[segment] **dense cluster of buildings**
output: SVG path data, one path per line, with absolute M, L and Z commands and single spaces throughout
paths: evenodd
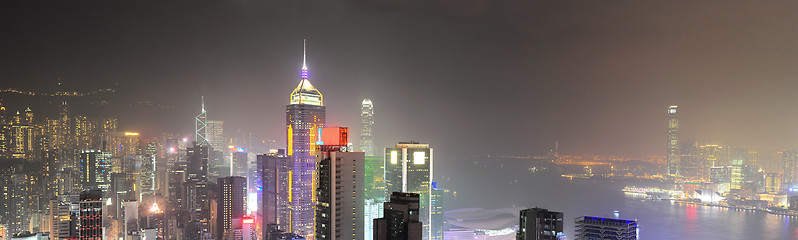
M 244 141 L 225 136 L 223 121 L 210 120 L 203 98 L 199 114 L 195 118 L 194 137 L 186 138 L 173 134 L 162 134 L 155 138 L 147 138 L 135 131 L 118 131 L 115 118 L 99 119 L 70 115 L 66 101 L 60 103 L 59 118 L 38 120 L 30 109 L 7 117 L 5 106 L 0 108 L 0 157 L 8 160 L 8 167 L 0 168 L 0 190 L 4 191 L 0 202 L 0 239 L 35 236 L 57 239 L 235 239 L 396 239 L 391 234 L 404 236 L 408 239 L 443 239 L 443 189 L 433 181 L 433 150 L 430 145 L 416 142 L 401 142 L 380 152 L 374 144 L 374 106 L 370 99 L 364 99 L 361 106 L 361 146 L 356 150 L 349 141 L 349 128 L 326 126 L 323 94 L 310 83 L 307 65 L 303 63 L 300 82 L 290 95 L 286 111 L 286 148 L 255 155 L 247 153 Z

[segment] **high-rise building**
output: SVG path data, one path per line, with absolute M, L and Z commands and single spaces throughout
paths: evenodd
M 363 221 L 364 211 L 363 207 L 364 173 L 364 162 L 365 156 L 363 152 L 345 152 L 348 141 L 348 130 L 344 128 L 325 128 L 322 132 L 323 145 L 319 145 L 316 154 L 316 173 L 317 179 L 316 190 L 315 239 L 346 239 L 359 240 L 363 239 Z
M 293 158 L 294 164 L 292 180 L 291 205 L 291 228 L 283 231 L 292 232 L 312 239 L 315 202 L 313 194 L 313 186 L 315 166 L 315 152 L 319 129 L 324 128 L 326 111 L 323 102 L 323 95 L 309 82 L 309 73 L 306 62 L 306 57 L 303 57 L 303 63 L 300 82 L 292 92 L 286 110 L 287 146 L 287 154 Z
M 721 162 L 723 157 L 724 147 L 717 145 L 703 145 L 699 147 L 700 157 L 703 161 L 702 174 L 701 178 L 707 179 L 711 179 L 711 167 L 722 166 Z
M 103 136 L 104 140 L 104 144 L 103 151 L 110 152 L 113 157 L 123 157 L 137 155 L 140 153 L 139 148 L 139 132 L 108 132 Z
M 400 142 L 392 148 L 385 148 L 385 186 L 386 192 L 405 192 L 416 193 L 420 195 L 420 221 L 424 223 L 424 238 L 428 240 L 431 235 L 431 228 L 430 226 L 431 214 L 430 208 L 431 204 L 431 197 L 430 195 L 433 172 L 433 150 L 429 145 L 416 142 Z
M 231 177 L 217 178 L 219 196 L 216 221 L 217 233 L 216 239 L 232 239 L 233 233 L 233 223 L 234 219 L 242 219 L 246 213 L 247 182 L 245 177 L 237 176 L 229 176 Z
M 208 166 L 209 148 L 208 146 L 202 146 L 195 142 L 194 145 L 187 149 L 187 175 L 188 179 L 203 179 L 207 180 L 209 172 Z
M 636 221 L 630 220 L 616 219 L 584 216 L 575 219 L 576 227 L 576 239 L 579 240 L 606 239 L 629 240 L 637 240 L 637 230 L 638 226 Z
M 210 146 L 212 147 L 214 151 L 226 151 L 226 143 L 224 135 L 224 122 L 217 120 L 207 120 L 206 129 L 206 136 Z
M 210 143 L 208 139 L 207 124 L 207 114 L 205 110 L 204 100 L 204 96 L 202 96 L 201 111 L 195 118 L 195 141 L 198 145 L 203 146 L 209 146 Z
M 555 212 L 539 208 L 528 208 L 520 211 L 520 221 L 516 239 L 521 240 L 559 240 L 563 235 L 563 218 L 564 214 L 561 212 Z
M 83 189 L 86 190 L 99 189 L 105 191 L 109 189 L 111 181 L 110 176 L 110 167 L 111 153 L 98 150 L 83 150 L 80 155 L 80 164 L 81 180 Z
M 679 149 L 680 153 L 680 175 L 690 178 L 701 178 L 704 174 L 704 162 L 699 147 L 698 142 L 694 140 L 690 140 L 686 141 L 682 141 Z
M 364 221 L 364 239 L 369 240 L 373 239 L 373 219 L 382 217 L 383 210 L 382 208 L 386 198 L 384 177 L 385 167 L 384 157 L 380 156 L 365 156 L 365 172 L 364 176 L 365 188 L 364 212 L 365 216 Z
M 240 176 L 244 177 L 248 176 L 249 170 L 248 154 L 242 149 L 238 149 L 232 153 L 231 170 L 231 176 Z
M 446 190 L 442 188 L 439 188 L 437 182 L 432 182 L 431 185 L 432 185 L 430 195 L 431 202 L 430 209 L 430 224 L 431 232 L 430 239 L 435 240 L 444 240 L 444 195 Z
M 678 120 L 677 113 L 678 106 L 670 106 L 667 110 L 667 174 L 671 176 L 678 176 L 679 174 L 680 158 L 679 153 L 678 132 L 679 124 Z
M 363 99 L 361 106 L 361 131 L 360 146 L 360 150 L 364 152 L 366 156 L 374 156 L 374 141 L 373 136 L 374 114 L 373 102 L 369 99 Z
M 792 183 L 798 181 L 798 174 L 796 174 L 798 163 L 798 151 L 794 150 L 786 150 L 781 153 L 783 172 L 783 181 L 786 183 Z
M 384 207 L 383 218 L 374 219 L 374 230 L 373 235 L 375 240 L 421 240 L 423 235 L 422 230 L 422 222 L 419 221 L 419 204 L 420 198 L 419 194 L 411 193 L 393 192 L 390 197 L 390 201 L 384 203 Z
M 783 174 L 779 172 L 773 172 L 771 173 L 767 173 L 765 176 L 765 188 L 766 192 L 773 194 L 777 194 L 777 193 L 781 192 L 782 185 L 783 181 Z
M 260 205 L 259 210 L 261 214 L 261 224 L 263 231 L 263 236 L 269 235 L 270 231 L 266 226 L 272 224 L 282 231 L 287 231 L 290 227 L 291 223 L 290 219 L 291 187 L 292 170 L 294 166 L 293 161 L 287 156 L 277 153 L 258 155 L 257 160 L 258 168 L 261 174 L 261 188 Z
M 79 239 L 84 240 L 100 240 L 104 239 L 103 232 L 103 215 L 102 208 L 103 210 L 102 191 L 100 190 L 92 190 L 90 191 L 85 191 L 80 194 L 80 199 L 79 206 L 80 212 L 79 223 L 80 221 L 79 230 Z
M 744 167 L 742 159 L 733 159 L 732 161 L 732 165 L 730 171 L 730 190 L 741 190 L 742 188 L 744 178 L 743 173 L 743 167 Z

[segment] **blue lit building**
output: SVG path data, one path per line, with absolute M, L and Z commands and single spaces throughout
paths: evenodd
M 638 226 L 636 221 L 630 220 L 616 219 L 585 216 L 576 218 L 576 240 L 583 240 L 614 239 L 618 240 L 633 240 L 637 239 L 637 230 Z

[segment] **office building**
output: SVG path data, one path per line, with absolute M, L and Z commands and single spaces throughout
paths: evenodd
M 384 157 L 380 156 L 365 156 L 365 168 L 364 181 L 365 185 L 364 222 L 364 239 L 369 240 L 373 239 L 373 219 L 382 217 L 383 208 L 382 208 L 386 198 L 385 189 L 384 176 L 385 166 Z
M 420 198 L 420 221 L 424 223 L 424 238 L 428 240 L 431 235 L 431 228 L 430 226 L 431 214 L 430 208 L 431 204 L 431 197 L 430 195 L 433 172 L 433 150 L 429 145 L 416 142 L 400 142 L 393 147 L 385 149 L 385 171 L 384 175 L 386 192 L 406 192 L 419 194 Z
M 677 114 L 678 106 L 670 106 L 667 110 L 667 153 L 667 174 L 671 176 L 679 176 L 680 157 L 679 153 L 678 133 L 679 125 Z
M 575 219 L 576 227 L 576 240 L 610 239 L 623 240 L 637 240 L 637 221 L 606 218 L 585 216 Z
M 421 240 L 423 235 L 422 230 L 422 222 L 419 221 L 419 216 L 420 198 L 419 194 L 411 193 L 395 192 L 391 194 L 389 202 L 385 202 L 383 208 L 383 218 L 373 219 L 374 229 L 373 235 L 375 240 Z
M 186 155 L 187 163 L 187 178 L 197 180 L 202 179 L 207 180 L 209 173 L 208 165 L 209 151 L 209 146 L 202 146 L 195 142 L 194 145 L 187 149 L 187 157 Z
M 287 232 L 293 232 L 309 238 L 314 233 L 313 220 L 315 204 L 313 193 L 313 174 L 315 170 L 315 152 L 319 129 L 323 128 L 325 123 L 325 108 L 323 104 L 323 95 L 309 82 L 309 73 L 306 62 L 306 57 L 304 57 L 300 82 L 292 92 L 286 110 L 287 146 L 287 154 L 293 158 L 294 164 L 292 180 L 291 213 L 291 225 Z
M 103 240 L 103 215 L 102 208 L 103 210 L 102 191 L 100 190 L 93 190 L 89 191 L 85 191 L 80 194 L 79 209 L 80 213 L 79 222 L 79 239 L 84 240 Z
M 798 166 L 798 150 L 786 150 L 781 153 L 782 162 L 783 180 L 786 183 L 792 183 L 798 181 L 798 174 L 796 174 L 796 166 Z
M 374 114 L 373 102 L 369 99 L 363 99 L 361 106 L 361 128 L 360 147 L 360 151 L 364 152 L 366 156 L 374 156 L 374 141 L 373 136 Z
M 783 174 L 779 172 L 774 172 L 770 173 L 766 173 L 765 178 L 765 190 L 767 193 L 774 194 L 781 192 L 783 181 Z
M 247 183 L 245 177 L 237 176 L 231 176 L 217 179 L 219 191 L 216 220 L 217 234 L 216 239 L 228 239 L 233 237 L 233 223 L 234 219 L 241 219 L 245 216 L 246 212 Z
M 315 239 L 325 239 L 336 240 L 347 239 L 358 240 L 363 239 L 363 230 L 364 204 L 363 198 L 364 182 L 364 160 L 365 156 L 363 152 L 345 152 L 348 141 L 348 128 L 324 128 L 322 132 L 322 144 L 316 152 L 316 175 L 318 179 L 316 190 Z
M 101 189 L 101 190 L 106 191 L 109 189 L 111 181 L 110 176 L 110 167 L 111 153 L 98 150 L 82 150 L 80 156 L 80 165 L 81 181 L 83 190 Z
M 520 221 L 516 239 L 521 240 L 559 240 L 563 235 L 563 212 L 553 212 L 546 209 L 536 208 L 531 208 L 529 209 L 520 210 Z
M 248 157 L 248 153 L 239 148 L 232 152 L 231 169 L 231 176 L 238 176 L 247 177 L 249 172 L 249 166 Z
M 430 213 L 430 225 L 431 231 L 430 240 L 444 240 L 444 196 L 447 191 L 444 189 L 439 187 L 437 182 L 431 182 L 432 188 L 430 193 L 431 197 Z
M 261 214 L 261 224 L 263 231 L 263 236 L 267 236 L 272 229 L 265 228 L 267 226 L 272 225 L 281 231 L 287 231 L 290 227 L 291 221 L 290 221 L 291 185 L 292 170 L 294 166 L 294 162 L 288 157 L 284 155 L 276 153 L 257 155 L 257 160 L 258 168 L 261 174 L 261 184 L 259 210 Z
M 687 140 L 680 143 L 681 145 L 679 149 L 680 153 L 680 174 L 685 177 L 694 179 L 698 179 L 704 176 L 704 160 L 701 156 L 701 154 L 698 142 L 694 140 Z
M 210 146 L 210 142 L 208 141 L 207 132 L 207 114 L 205 109 L 204 100 L 204 95 L 201 98 L 201 111 L 195 118 L 195 142 L 200 146 Z

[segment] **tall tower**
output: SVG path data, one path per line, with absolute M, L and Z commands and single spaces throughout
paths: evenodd
M 314 231 L 314 213 L 315 209 L 313 187 L 315 164 L 315 151 L 320 129 L 324 128 L 325 120 L 325 108 L 323 104 L 323 95 L 308 81 L 309 73 L 306 62 L 306 55 L 303 55 L 303 63 L 300 82 L 292 92 L 286 110 L 287 145 L 287 154 L 293 159 L 294 167 L 291 178 L 292 190 L 289 200 L 291 211 L 291 228 L 284 231 L 298 233 L 299 235 L 312 238 Z
M 668 118 L 667 125 L 667 174 L 673 176 L 679 175 L 679 169 L 680 161 L 678 139 L 678 121 L 677 112 L 678 106 L 673 105 L 668 108 L 667 113 Z
M 207 119 L 206 112 L 204 106 L 204 95 L 202 98 L 202 106 L 201 111 L 195 118 L 196 127 L 195 128 L 195 135 L 196 133 L 195 140 L 199 146 L 209 146 L 210 142 L 208 141 L 207 134 L 207 122 L 206 117 Z
M 360 150 L 364 152 L 366 156 L 374 156 L 373 148 L 374 148 L 373 136 L 374 114 L 372 101 L 369 99 L 365 99 L 362 101 L 361 112 L 361 135 Z
M 433 149 L 428 144 L 416 142 L 400 142 L 393 147 L 385 149 L 385 168 L 384 175 L 386 195 L 393 192 L 406 192 L 419 194 L 420 198 L 420 220 L 423 224 L 423 233 L 424 239 L 430 239 L 432 232 L 430 224 L 431 214 L 430 208 L 431 204 L 431 185 L 433 173 Z

